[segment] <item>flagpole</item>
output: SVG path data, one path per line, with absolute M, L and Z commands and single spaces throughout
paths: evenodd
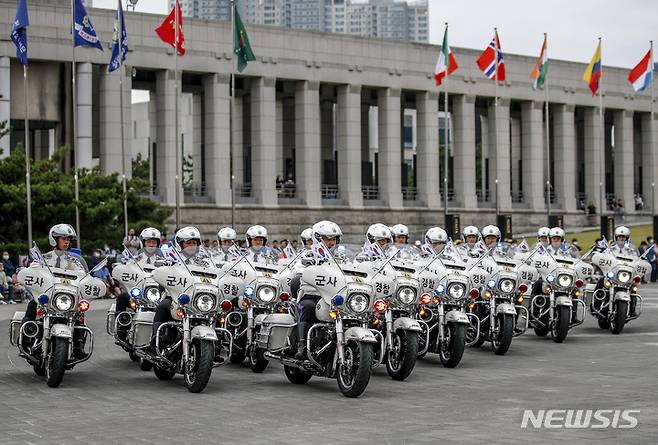
M 651 164 L 652 178 L 652 196 L 651 207 L 652 215 L 656 215 L 655 200 L 655 193 L 656 171 L 655 167 L 656 163 L 655 160 L 656 152 L 654 148 L 655 146 L 655 137 L 652 131 L 651 142 L 651 146 L 652 160 Z M 650 87 L 651 97 L 651 112 L 650 116 L 651 120 L 650 126 L 650 130 L 652 130 L 654 123 L 654 80 L 653 76 L 654 72 L 653 44 L 652 39 L 650 42 L 651 59 L 650 57 L 652 79 Z
M 76 77 L 75 38 L 75 0 L 71 0 L 72 14 L 72 71 L 72 139 L 74 159 L 74 183 L 75 205 L 76 235 L 78 249 L 80 249 L 81 245 L 80 219 L 79 208 L 79 164 L 78 147 L 76 139 L 77 117 L 77 94 Z
M 550 227 L 551 205 L 551 168 L 550 145 L 550 130 L 549 97 L 549 93 L 548 76 L 546 76 L 544 80 L 545 106 L 546 122 L 545 121 L 546 144 L 546 156 L 547 160 L 546 171 L 546 182 L 547 204 L 547 214 L 548 224 Z M 543 51 L 547 51 L 547 33 L 544 33 L 546 46 Z
M 28 79 L 28 69 L 27 65 L 23 65 L 24 88 L 25 110 L 25 117 L 24 121 L 25 131 L 26 180 L 27 210 L 28 247 L 28 249 L 32 247 L 33 243 L 31 201 L 31 153 L 30 148 L 29 125 Z
M 178 0 L 176 0 L 174 5 L 175 27 L 175 43 L 174 47 L 175 65 L 175 157 L 176 161 L 175 188 L 175 214 L 176 230 L 180 229 L 181 225 L 180 205 L 181 173 L 181 151 L 179 145 L 179 96 L 178 73 L 178 53 L 179 31 L 179 16 L 178 18 L 179 5 Z
M 117 11 L 118 33 L 118 39 L 117 43 L 119 52 L 119 60 L 121 64 L 119 72 L 119 76 L 120 96 L 119 100 L 120 110 L 120 128 L 121 146 L 122 168 L 122 184 L 124 220 L 124 236 L 128 237 L 128 215 L 127 192 L 126 163 L 124 117 L 124 96 L 123 79 L 125 72 L 125 66 L 123 62 L 123 39 L 124 25 L 123 21 L 124 17 L 122 11 L 121 0 L 119 0 L 119 9 Z
M 237 55 L 235 53 L 235 0 L 231 0 L 231 50 L 233 54 L 231 61 L 230 107 L 229 108 L 229 148 L 230 152 L 229 156 L 230 162 L 230 177 L 231 199 L 231 227 L 235 230 L 235 199 L 234 176 L 235 169 L 233 163 L 234 159 L 233 154 L 233 144 L 234 140 L 233 135 L 234 99 L 235 91 L 235 59 Z
M 607 208 L 607 204 L 605 201 L 604 191 L 605 171 L 605 130 L 603 110 L 602 87 L 603 70 L 602 67 L 602 50 L 600 53 L 600 65 L 601 75 L 599 79 L 598 91 L 599 95 L 599 118 L 601 129 L 600 131 L 601 143 L 602 148 L 599 155 L 600 161 L 600 215 L 602 218 L 605 214 L 605 209 Z M 599 49 L 601 49 L 601 37 L 599 37 Z
M 495 53 L 494 57 L 495 63 L 495 71 L 494 75 L 495 85 L 494 116 L 494 128 L 496 127 L 498 118 L 498 59 L 499 45 L 497 32 L 497 28 L 495 26 L 494 31 L 494 41 Z M 496 214 L 497 220 L 500 213 L 499 197 L 498 188 L 498 176 L 499 166 L 497 160 L 496 164 L 495 179 L 495 190 L 496 210 Z M 498 149 L 498 133 L 496 130 L 495 145 L 496 153 Z
M 449 104 L 448 95 L 448 73 L 450 65 L 449 54 L 447 54 L 448 59 L 445 61 L 446 69 L 444 80 L 444 154 L 444 176 L 443 180 L 444 184 L 444 224 L 448 224 L 448 170 L 449 156 L 448 152 L 449 148 L 449 144 L 448 133 L 449 129 L 448 120 L 448 102 Z M 445 33 L 448 31 L 448 24 L 446 21 L 445 26 L 446 26 Z M 445 55 L 446 51 L 445 48 L 441 48 Z

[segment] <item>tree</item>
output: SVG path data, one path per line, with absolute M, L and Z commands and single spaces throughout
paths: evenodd
M 82 169 L 80 173 L 80 228 L 83 252 L 108 244 L 118 248 L 123 237 L 123 215 L 122 186 L 117 174 L 102 176 L 98 167 L 91 170 Z M 53 224 L 63 222 L 75 226 L 74 180 L 73 172 L 63 173 L 60 168 L 61 161 L 68 152 L 68 147 L 63 147 L 56 152 L 51 159 L 33 162 L 31 170 L 32 202 L 32 212 L 34 239 L 43 247 L 49 229 Z M 10 156 L 0 161 L 0 191 L 0 244 L 17 242 L 22 253 L 27 251 L 27 243 L 25 172 L 25 153 L 20 143 Z M 139 230 L 150 225 L 163 229 L 163 221 L 171 212 L 145 197 L 149 184 L 138 178 L 128 181 L 128 216 L 132 226 Z

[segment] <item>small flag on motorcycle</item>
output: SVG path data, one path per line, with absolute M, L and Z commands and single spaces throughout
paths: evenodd
M 318 242 L 314 242 L 312 246 L 312 250 L 314 254 L 318 257 L 323 258 L 329 258 L 329 254 L 326 249 L 326 248 L 323 243 Z
M 239 257 L 241 256 L 241 252 L 240 251 L 235 244 L 234 244 L 229 247 L 228 252 L 231 255 L 235 257 Z
M 436 254 L 431 246 L 427 243 L 426 243 L 421 246 L 421 251 L 426 255 L 433 256 L 437 255 Z
M 527 242 L 524 238 L 521 243 L 517 246 L 517 250 L 523 253 L 526 253 L 530 250 Z

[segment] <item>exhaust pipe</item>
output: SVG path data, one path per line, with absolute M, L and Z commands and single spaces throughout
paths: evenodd
M 26 321 L 22 326 L 21 331 L 24 336 L 28 338 L 36 338 L 39 333 L 39 327 L 37 323 L 33 321 Z
M 238 312 L 231 312 L 227 317 L 227 322 L 230 326 L 235 327 L 239 327 L 242 323 L 243 319 L 243 315 Z
M 129 327 L 132 323 L 133 317 L 131 316 L 133 315 L 128 312 L 125 311 L 118 314 L 116 320 L 117 325 L 121 327 Z

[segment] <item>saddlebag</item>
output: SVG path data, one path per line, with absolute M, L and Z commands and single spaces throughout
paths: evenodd
M 279 314 L 275 313 L 267 315 L 263 320 L 261 327 L 256 339 L 259 348 L 265 349 L 271 352 L 276 352 L 286 348 L 289 344 L 289 337 L 296 323 L 292 315 L 288 314 Z

